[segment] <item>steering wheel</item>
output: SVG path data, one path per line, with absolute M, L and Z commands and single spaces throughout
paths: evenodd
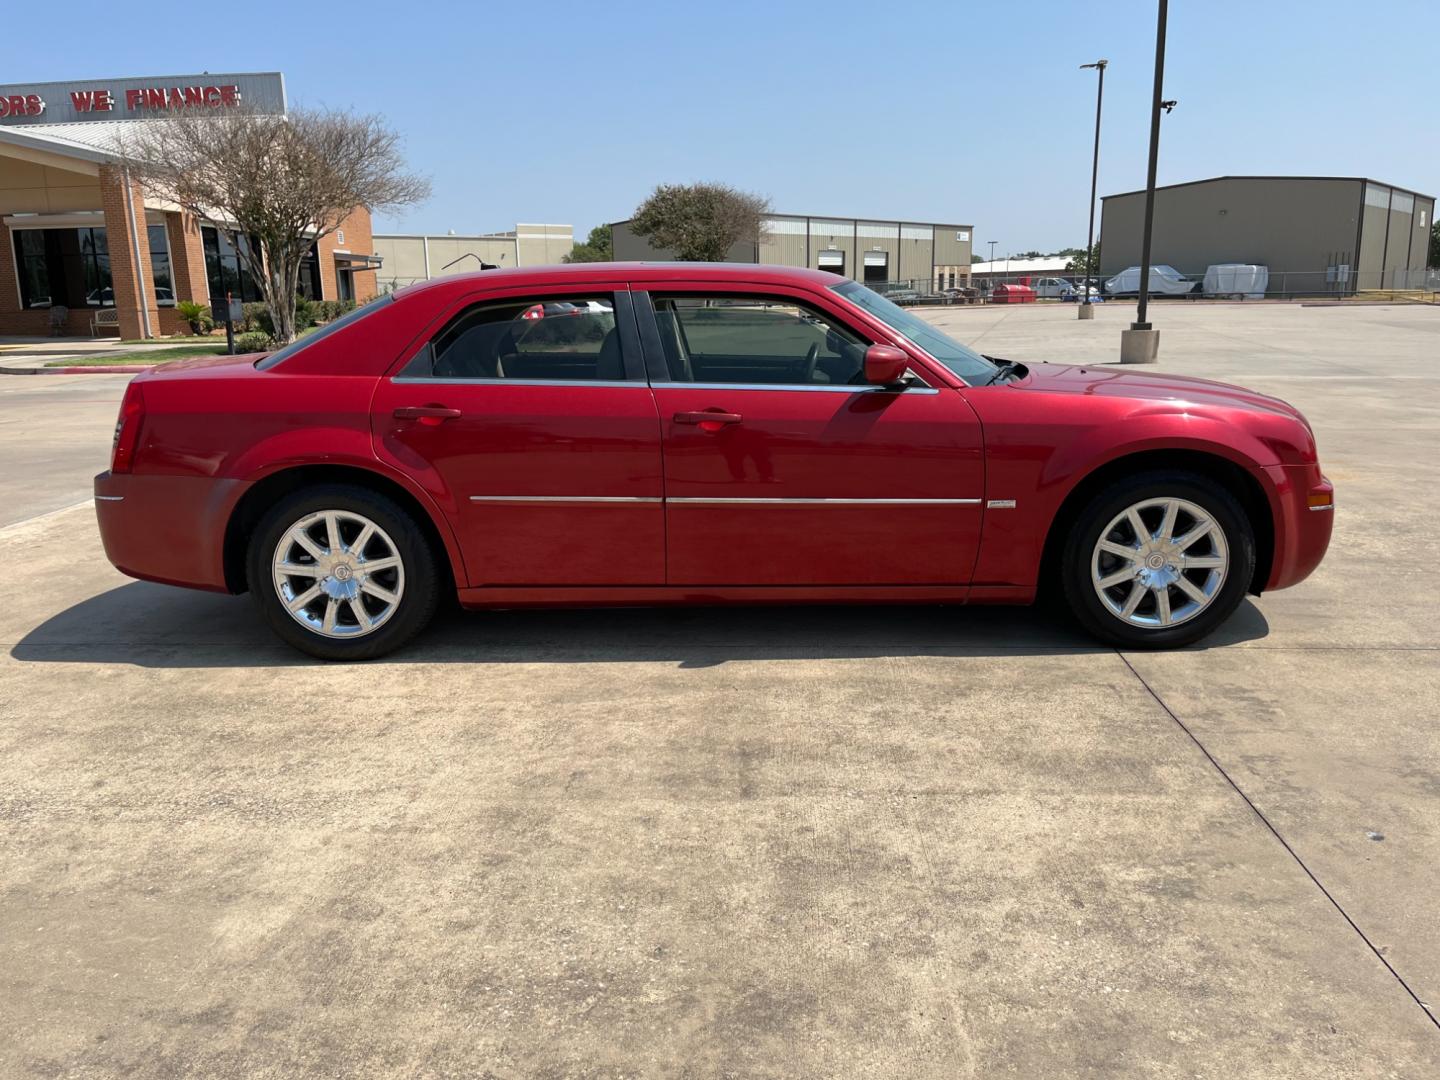
M 809 348 L 805 357 L 802 381 L 806 383 L 813 382 L 816 372 L 819 346 L 818 342 L 812 344 Z

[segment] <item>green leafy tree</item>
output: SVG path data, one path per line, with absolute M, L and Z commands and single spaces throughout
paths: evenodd
M 723 261 L 733 246 L 739 242 L 760 243 L 767 237 L 765 220 L 770 211 L 769 199 L 719 183 L 698 183 L 690 185 L 660 185 L 637 209 L 630 223 L 633 232 L 648 239 L 652 246 L 673 251 L 677 259 L 683 261 Z
M 1100 245 L 1097 240 L 1090 255 L 1087 259 L 1085 250 L 1077 248 L 1066 249 L 1059 254 L 1069 257 L 1065 267 L 1066 272 L 1076 275 L 1096 277 L 1099 273 Z
M 605 262 L 613 260 L 613 242 L 611 225 L 603 224 L 591 229 L 584 243 L 575 245 L 570 253 L 563 257 L 562 262 L 569 263 Z
M 1440 222 L 1432 223 L 1429 245 L 1427 266 L 1434 268 L 1440 268 Z

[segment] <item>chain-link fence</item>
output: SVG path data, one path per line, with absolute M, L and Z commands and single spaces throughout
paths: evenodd
M 1440 304 L 1440 269 L 1395 269 L 1383 271 L 1359 271 L 1342 264 L 1314 270 L 1269 270 L 1262 297 L 1267 300 L 1335 299 L 1340 300 L 1409 300 Z M 1183 274 L 1180 281 L 1152 276 L 1150 286 L 1151 300 L 1216 300 L 1259 299 L 1255 291 L 1235 291 L 1245 287 L 1221 285 L 1207 293 L 1205 286 L 1205 267 L 1193 268 L 1175 267 Z M 976 276 L 972 283 L 981 298 L 989 300 L 996 285 L 1026 285 L 1036 289 L 1040 299 L 1076 300 L 1080 295 L 1081 275 L 1071 273 L 1051 276 L 1017 272 Z M 1127 289 L 1112 293 L 1106 284 L 1115 277 L 1113 273 L 1088 279 L 1105 299 L 1132 299 L 1137 293 L 1133 274 Z M 906 289 L 915 289 L 915 283 L 891 283 Z M 927 302 L 923 294 L 934 291 L 926 285 L 918 302 Z M 887 285 L 877 284 L 871 287 L 883 292 Z

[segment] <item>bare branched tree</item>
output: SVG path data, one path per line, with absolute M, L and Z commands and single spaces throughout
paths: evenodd
M 251 238 L 252 244 L 237 245 L 247 270 L 260 285 L 278 344 L 290 343 L 296 337 L 295 308 L 302 258 L 319 239 L 333 232 L 354 209 L 387 210 L 415 204 L 429 195 L 429 181 L 406 171 L 397 134 L 376 117 L 326 110 L 295 110 L 284 116 L 239 110 L 185 112 L 167 121 L 128 125 L 119 147 L 130 169 L 150 191 L 201 220 Z
M 734 244 L 744 241 L 758 244 L 767 239 L 766 219 L 771 209 L 767 198 L 718 183 L 698 183 L 691 185 L 660 185 L 637 209 L 630 223 L 633 232 L 648 239 L 652 246 L 670 249 L 681 261 L 723 261 Z

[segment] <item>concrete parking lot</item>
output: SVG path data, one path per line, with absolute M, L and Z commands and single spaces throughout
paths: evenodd
M 130 582 L 105 563 L 88 504 L 90 474 L 103 468 L 124 376 L 0 376 L 0 561 L 8 585 L 0 617 L 0 1076 L 722 1077 L 1434 1077 L 1440 1069 L 1440 622 L 1432 610 L 1440 588 L 1440 308 L 1157 304 L 1163 370 L 1241 382 L 1294 401 L 1311 417 L 1339 500 L 1331 557 L 1307 584 L 1247 602 L 1217 638 L 1179 653 L 1125 654 L 1095 646 L 1043 611 L 848 609 L 498 613 L 450 616 L 397 657 L 361 666 L 322 666 L 284 648 L 261 627 L 248 601 Z M 934 310 L 928 315 L 985 352 L 1021 360 L 1111 362 L 1134 306 L 1108 303 L 1086 324 L 1066 305 Z

